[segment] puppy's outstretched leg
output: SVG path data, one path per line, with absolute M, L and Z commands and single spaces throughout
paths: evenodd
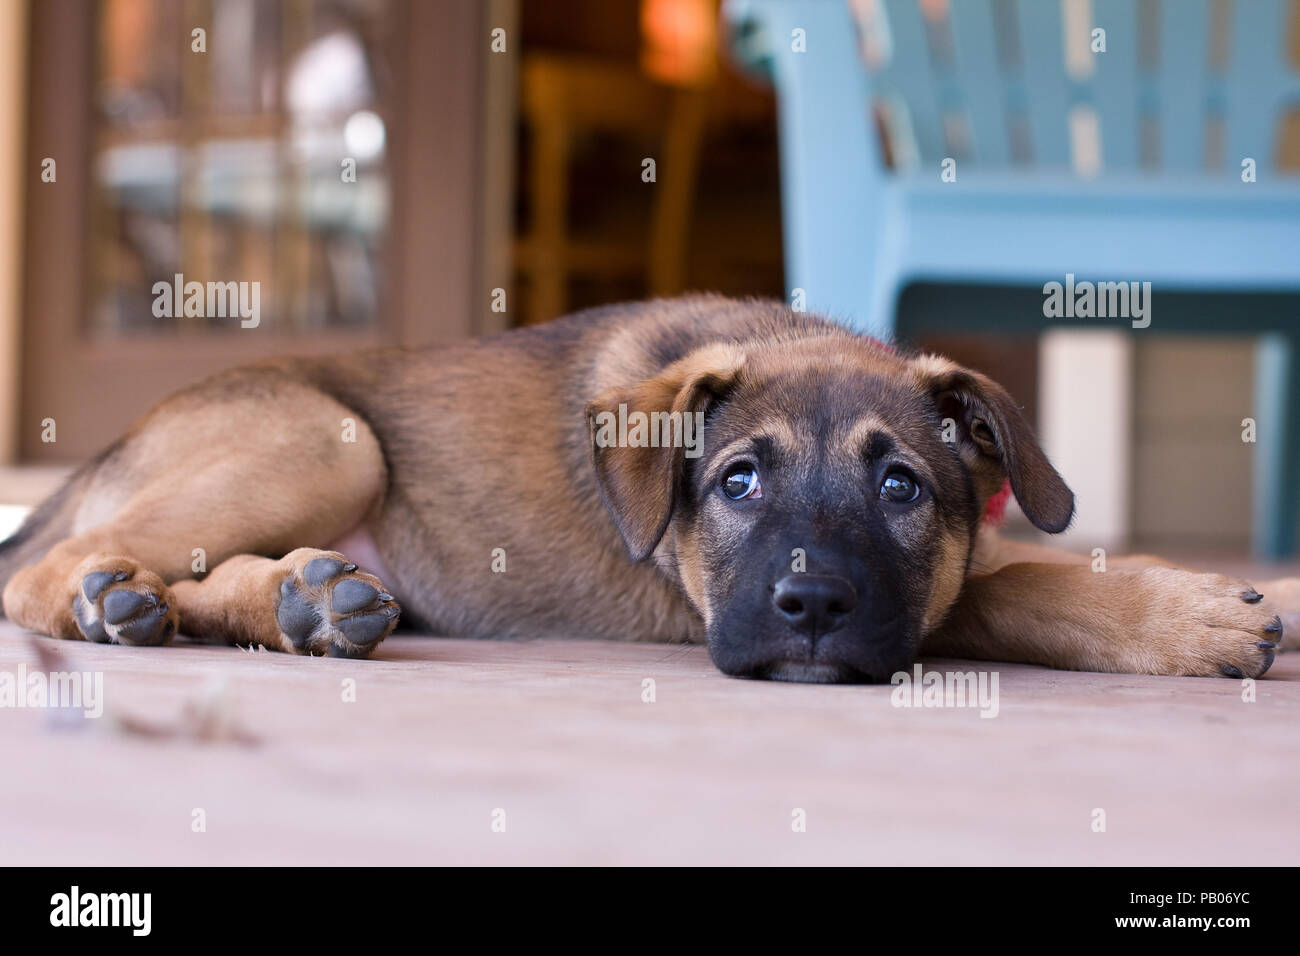
M 1030 663 L 1064 669 L 1164 675 L 1258 677 L 1270 668 L 1284 629 L 1278 615 L 1245 580 L 1160 566 L 1136 570 L 1114 569 L 1099 573 L 1083 565 L 1019 563 L 971 576 L 943 624 L 923 641 L 922 654 Z
M 1092 567 L 1094 560 L 1092 556 L 1034 543 L 1003 539 L 993 528 L 981 529 L 971 561 L 971 570 L 976 575 L 989 573 L 1012 564 L 1054 565 L 1061 564 Z M 1262 606 L 1277 616 L 1282 628 L 1280 632 L 1270 631 L 1267 642 L 1277 644 L 1277 651 L 1300 649 L 1300 576 L 1267 580 L 1237 581 L 1242 588 L 1251 588 L 1262 597 Z M 1158 556 L 1139 554 L 1106 557 L 1107 571 L 1141 571 L 1157 568 L 1178 569 L 1175 564 Z M 1194 572 L 1184 570 L 1184 575 L 1168 575 L 1167 580 L 1189 582 L 1195 578 Z M 1188 598 L 1192 597 L 1194 590 L 1188 590 Z

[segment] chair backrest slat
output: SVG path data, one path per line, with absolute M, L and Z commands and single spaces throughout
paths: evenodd
M 1052 0 L 1017 0 L 1016 8 L 1024 73 L 1025 92 L 1030 123 L 1034 165 L 1046 167 L 1069 167 L 1070 161 L 1067 105 L 1070 99 L 1063 59 L 1061 4 Z
M 1098 114 L 1105 170 L 1136 170 L 1140 163 L 1139 137 L 1141 126 L 1138 92 L 1141 84 L 1139 65 L 1140 54 L 1136 0 L 1094 0 L 1094 18 L 1098 27 L 1106 30 L 1106 52 L 1094 57 L 1094 70 L 1091 80 L 1093 102 Z
M 1300 107 L 1300 69 L 1286 60 L 1288 0 L 946 0 L 874 0 L 886 23 L 892 53 L 871 79 L 872 94 L 887 106 L 895 165 L 898 169 L 929 168 L 948 155 L 971 161 L 976 169 L 1026 163 L 1035 167 L 1102 175 L 1143 170 L 1151 174 L 1216 175 L 1250 155 L 1262 172 L 1275 168 L 1278 130 L 1284 109 Z M 1105 50 L 1092 50 L 1094 29 L 1104 30 Z
M 895 143 L 895 159 L 905 168 L 912 166 L 916 160 L 933 162 L 947 154 L 935 74 L 932 66 L 924 17 L 916 0 L 884 0 L 892 39 L 893 51 L 886 73 L 886 98 L 892 104 L 891 116 L 896 124 L 906 123 L 904 127 L 894 126 L 900 140 Z
M 1284 57 L 1286 0 L 1233 0 L 1228 71 L 1225 79 L 1227 166 L 1238 169 L 1242 159 L 1249 157 L 1254 159 L 1260 172 L 1270 171 L 1275 165 L 1276 133 L 1279 110 L 1286 98 L 1288 89 L 1295 91 L 1295 76 L 1287 69 Z
M 950 12 L 954 50 L 954 75 L 964 105 L 971 134 L 971 155 L 976 164 L 995 167 L 1007 166 L 1011 161 L 1007 72 L 999 59 L 993 4 L 994 0 L 969 0 L 950 5 Z
M 1160 169 L 1183 172 L 1201 172 L 1205 167 L 1207 100 L 1210 54 L 1211 0 L 1160 0 L 1156 55 L 1157 61 L 1157 117 L 1160 147 L 1158 161 Z

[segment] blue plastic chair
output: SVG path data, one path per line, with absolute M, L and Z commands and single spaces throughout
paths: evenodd
M 1278 121 L 1288 104 L 1300 109 L 1300 77 L 1285 63 L 1286 3 L 1282 0 L 1235 0 L 1224 55 L 1212 67 L 1212 0 L 1181 0 L 1148 6 L 1129 0 L 1084 0 L 1084 55 L 1067 63 L 1063 10 L 1074 0 L 947 0 L 947 25 L 927 19 L 917 0 L 877 0 L 873 33 L 862 33 L 845 0 L 726 0 L 724 10 L 738 58 L 772 77 L 778 93 L 787 286 L 802 291 L 807 308 L 844 317 L 880 338 L 934 327 L 1028 331 L 1071 322 L 1042 316 L 1042 287 L 1048 281 L 1149 281 L 1154 295 L 1152 331 L 1257 333 L 1258 454 L 1255 470 L 1253 543 L 1257 555 L 1278 559 L 1295 553 L 1300 471 L 1300 181 L 1275 169 Z M 912 283 L 961 283 L 1035 290 L 1017 309 L 929 316 L 896 330 L 899 293 Z M 885 38 L 892 51 L 883 65 L 868 70 L 860 44 Z M 1080 126 L 1091 127 L 1092 169 L 1077 173 Z M 1197 292 L 1264 293 L 1250 301 L 1199 296 Z M 1221 164 L 1206 169 L 1207 140 L 1221 143 Z M 1128 328 L 1124 320 L 1088 318 L 1073 324 Z M 1185 292 L 1177 309 L 1160 307 L 1162 293 Z M 1105 52 L 1092 52 L 1093 26 L 1105 29 Z M 941 181 L 943 160 L 955 160 L 956 182 Z M 1256 182 L 1243 182 L 1244 159 L 1254 160 Z M 1150 61 L 1138 49 L 1142 36 L 1159 51 Z M 883 162 L 887 142 L 894 163 Z

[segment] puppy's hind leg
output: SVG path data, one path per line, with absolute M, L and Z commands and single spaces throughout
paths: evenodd
M 18 624 L 51 636 L 135 644 L 162 644 L 187 623 L 178 614 L 178 582 L 202 572 L 197 555 L 216 568 L 236 555 L 283 556 L 302 546 L 321 547 L 349 531 L 379 506 L 387 475 L 377 439 L 355 413 L 315 388 L 269 371 L 236 372 L 167 401 L 150 415 L 96 468 L 79 503 L 72 536 L 53 546 L 38 562 L 13 573 L 3 592 L 5 613 Z M 247 626 L 226 636 L 231 640 L 253 636 L 268 646 L 278 646 L 268 629 L 251 627 L 252 613 L 239 613 L 237 608 L 260 603 L 260 614 L 274 616 L 285 598 L 266 587 L 272 562 L 255 565 L 265 572 L 255 580 L 253 557 L 233 567 L 199 599 L 188 586 L 179 590 L 192 600 L 197 626 L 213 637 L 211 622 L 223 620 Z M 283 561 L 276 590 L 292 570 L 305 582 L 302 603 L 329 617 L 329 626 L 341 633 L 345 651 L 367 646 L 345 636 L 362 624 L 343 623 L 372 603 L 360 601 L 369 590 L 385 593 L 378 583 L 345 571 L 322 578 L 322 567 L 301 556 Z M 224 619 L 211 608 L 217 595 L 236 606 Z
M 161 578 L 132 559 L 119 554 L 81 547 L 75 538 L 56 546 L 40 563 L 17 572 L 4 590 L 5 614 L 24 628 L 55 637 L 137 645 L 165 644 L 177 631 L 178 615 L 173 594 Z
M 188 635 L 308 655 L 359 658 L 368 656 L 396 625 L 401 608 L 377 577 L 359 569 L 340 553 L 300 547 L 279 560 L 252 555 L 239 555 L 222 562 L 204 581 L 181 580 L 173 586 Z

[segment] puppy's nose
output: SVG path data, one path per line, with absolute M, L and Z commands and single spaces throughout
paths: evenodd
M 858 598 L 854 586 L 844 577 L 803 573 L 792 573 L 778 581 L 774 589 L 773 602 L 777 611 L 795 630 L 813 635 L 827 634 L 840 626 L 857 605 Z

